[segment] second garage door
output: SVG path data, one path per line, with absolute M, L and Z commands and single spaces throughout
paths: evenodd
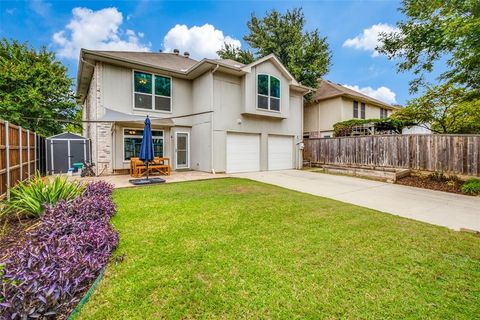
M 260 135 L 254 134 L 228 133 L 227 135 L 226 156 L 227 154 L 226 169 L 227 173 L 260 171 Z
M 294 167 L 293 154 L 293 138 L 285 136 L 268 136 L 268 170 L 276 170 L 291 169 Z

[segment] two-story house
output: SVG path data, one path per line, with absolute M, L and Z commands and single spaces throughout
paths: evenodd
M 318 88 L 310 102 L 305 106 L 304 117 L 304 137 L 312 138 L 333 137 L 333 126 L 335 123 L 352 119 L 383 119 L 389 117 L 398 107 L 378 100 L 356 91 L 341 85 L 333 83 L 327 80 L 320 80 Z
M 92 140 L 92 159 L 97 165 L 97 170 L 106 173 L 120 172 L 129 169 L 130 158 L 138 156 L 141 142 L 143 122 L 147 115 L 151 118 L 155 155 L 170 158 L 174 170 L 185 168 L 209 172 L 240 172 L 297 168 L 302 166 L 301 142 L 303 137 L 303 96 L 311 90 L 298 83 L 273 54 L 246 65 L 230 60 L 212 59 L 194 60 L 186 53 L 182 56 L 177 49 L 172 53 L 159 53 L 104 51 L 96 51 L 81 49 L 77 81 L 77 93 L 83 106 L 84 136 Z

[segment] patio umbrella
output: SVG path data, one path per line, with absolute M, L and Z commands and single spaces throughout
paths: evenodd
M 144 122 L 144 127 L 142 141 L 140 150 L 139 159 L 143 161 L 145 163 L 147 171 L 147 180 L 149 177 L 149 162 L 153 160 L 154 158 L 154 150 L 152 137 L 151 126 L 151 122 L 148 116 L 147 117 Z

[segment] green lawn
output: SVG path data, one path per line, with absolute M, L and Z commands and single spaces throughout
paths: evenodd
M 472 319 L 480 315 L 480 238 L 438 227 L 323 198 L 300 193 L 243 179 L 219 179 L 116 190 L 114 196 L 119 211 L 113 221 L 120 234 L 120 245 L 115 255 L 125 255 L 123 262 L 110 264 L 103 280 L 79 317 L 83 319 L 190 319 L 195 318 L 250 319 L 267 318 L 282 319 L 319 318 L 382 319 Z

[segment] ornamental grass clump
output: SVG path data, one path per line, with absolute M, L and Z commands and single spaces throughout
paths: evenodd
M 115 206 L 111 198 L 112 186 L 98 181 L 89 185 L 81 196 L 71 201 L 59 201 L 56 206 L 47 208 L 41 217 L 39 226 L 30 232 L 26 243 L 16 248 L 5 261 L 0 261 L 0 319 L 22 319 L 35 318 L 46 319 L 51 318 L 60 319 L 65 318 L 76 305 L 101 271 L 106 265 L 112 252 L 118 246 L 118 235 L 108 221 L 116 212 Z
M 24 182 L 20 182 L 10 190 L 10 198 L 6 203 L 7 208 L 12 212 L 32 218 L 38 218 L 44 211 L 47 206 L 54 206 L 59 200 L 71 200 L 81 195 L 85 188 L 84 184 L 76 181 L 68 181 L 67 177 L 57 176 L 51 179 L 42 177 L 38 172 L 32 177 Z
M 480 179 L 476 178 L 470 178 L 463 184 L 462 188 L 462 192 L 472 195 L 480 195 Z

